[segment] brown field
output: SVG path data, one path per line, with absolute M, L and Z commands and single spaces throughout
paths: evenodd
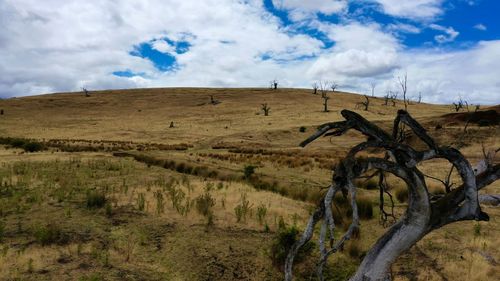
M 403 107 L 402 101 L 386 107 L 382 98 L 372 98 L 368 112 L 355 108 L 364 98 L 359 95 L 338 92 L 331 95 L 328 113 L 322 112 L 322 98 L 304 89 L 231 89 L 174 88 L 125 90 L 93 92 L 89 98 L 80 93 L 65 93 L 0 100 L 4 115 L 0 115 L 0 163 L 0 280 L 282 280 L 282 268 L 272 260 L 272 245 L 283 228 L 294 226 L 301 229 L 331 176 L 331 167 L 354 145 L 365 139 L 354 131 L 340 137 L 319 139 L 304 149 L 297 145 L 323 123 L 342 120 L 340 109 L 354 110 L 389 131 L 397 110 Z M 483 206 L 492 219 L 488 222 L 459 222 L 433 232 L 398 260 L 392 269 L 396 280 L 498 280 L 500 256 L 500 207 Z M 473 165 L 482 157 L 482 147 L 499 148 L 499 125 L 480 126 L 472 122 L 464 135 L 464 122 L 459 118 L 442 116 L 451 112 L 453 107 L 412 102 L 408 110 L 440 144 L 458 146 Z M 360 183 L 360 197 L 373 206 L 373 217 L 362 220 L 361 238 L 349 242 L 344 251 L 332 256 L 326 272 L 329 280 L 345 280 L 352 273 L 371 244 L 386 230 L 379 224 L 378 191 L 366 188 L 367 183 Z M 317 256 L 317 245 L 297 266 L 297 280 L 310 280 Z M 31 139 L 42 144 L 45 150 L 29 153 L 6 143 L 6 137 Z M 443 177 L 450 167 L 443 161 L 432 161 L 420 167 L 423 173 Z M 498 181 L 481 192 L 499 194 L 500 188 Z M 438 182 L 429 179 L 428 184 L 433 193 L 443 189 Z M 264 116 L 260 108 L 264 102 L 271 107 L 270 116 Z M 255 166 L 255 174 L 245 178 L 244 167 Z M 396 214 L 404 212 L 405 203 L 396 200 Z M 393 178 L 394 193 L 404 188 Z M 210 95 L 222 103 L 210 105 Z

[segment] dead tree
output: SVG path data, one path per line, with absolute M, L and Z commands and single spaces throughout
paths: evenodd
M 364 106 L 364 111 L 368 111 L 369 106 L 370 102 L 369 98 L 367 97 L 369 96 L 364 95 L 365 101 L 360 103 L 362 104 L 360 105 Z
M 332 81 L 328 84 L 330 84 L 330 88 L 332 91 L 332 93 L 335 93 L 336 88 L 337 90 L 338 84 L 334 81 Z
M 271 81 L 270 84 L 271 89 L 277 90 L 278 84 L 278 80 L 275 79 Z
M 408 101 L 406 97 L 407 91 L 407 73 L 404 73 L 406 74 L 402 77 L 404 78 L 398 77 L 398 81 L 401 87 L 401 92 L 402 90 L 404 105 L 406 111 L 407 109 L 407 105 Z
M 328 101 L 330 98 L 326 93 L 322 95 L 324 110 L 323 108 L 323 112 L 329 112 L 328 107 Z
M 376 84 L 375 82 L 371 82 L 370 84 L 371 88 L 371 96 L 374 97 Z
M 317 82 L 314 82 L 312 85 L 313 90 L 313 94 L 317 95 L 318 94 L 318 90 L 319 86 Z
M 357 102 L 355 107 L 356 109 L 362 107 L 364 108 L 364 111 L 368 111 L 369 106 L 370 102 L 370 101 L 368 97 L 369 96 L 364 95 L 365 101 Z
M 289 251 L 285 263 L 285 280 L 289 281 L 293 279 L 293 261 L 300 248 L 312 238 L 316 224 L 320 224 L 319 239 L 320 256 L 317 271 L 319 279 L 323 280 L 322 270 L 329 256 L 342 248 L 344 244 L 360 228 L 358 208 L 356 201 L 357 193 L 353 180 L 374 171 L 382 175 L 391 174 L 403 180 L 407 184 L 409 200 L 406 213 L 383 234 L 367 253 L 354 275 L 349 280 L 360 281 L 390 280 L 389 269 L 399 256 L 413 246 L 427 234 L 448 224 L 460 221 L 469 220 L 485 221 L 489 219 L 488 215 L 482 211 L 478 202 L 478 191 L 500 178 L 500 165 L 489 162 L 485 168 L 475 174 L 471 165 L 457 149 L 445 146 L 439 146 L 427 133 L 425 129 L 404 110 L 399 110 L 395 119 L 392 133 L 388 133 L 376 125 L 368 121 L 355 112 L 344 110 L 341 113 L 345 120 L 321 125 L 316 133 L 300 144 L 303 147 L 322 136 L 339 136 L 351 129 L 357 130 L 367 137 L 366 141 L 354 146 L 336 166 L 333 173 L 332 182 L 316 209 L 311 216 L 302 235 Z M 424 175 L 417 167 L 418 163 L 437 158 L 445 159 L 453 165 L 462 179 L 462 184 L 436 200 L 432 200 L 426 184 Z M 350 203 L 352 210 L 352 222 L 346 232 L 338 238 L 334 238 L 335 224 L 332 213 L 332 201 L 337 192 L 350 196 Z M 398 140 L 402 124 L 406 125 L 428 146 L 423 150 L 417 150 L 409 145 Z M 367 157 L 365 155 L 357 157 L 359 152 L 385 151 L 385 156 L 374 155 Z M 380 208 L 384 211 L 384 205 L 381 201 Z M 387 192 L 380 187 L 380 192 Z M 380 200 L 385 200 L 381 195 Z
M 320 81 L 319 84 L 319 88 L 321 95 L 322 100 L 323 98 L 323 112 L 329 112 L 328 107 L 328 101 L 330 98 L 328 95 L 328 89 L 329 87 L 333 89 L 333 93 L 336 86 L 337 85 L 331 86 L 328 82 L 322 81 Z
M 419 92 L 418 99 L 417 98 L 417 103 L 420 104 L 422 100 L 422 96 L 421 92 Z
M 267 103 L 263 103 L 265 104 L 261 104 L 261 109 L 263 110 L 264 114 L 264 116 L 268 116 L 271 108 L 269 107 L 268 107 Z
M 90 92 L 84 87 L 82 87 L 82 90 L 86 97 L 90 97 Z
M 455 112 L 457 112 L 461 110 L 462 109 L 466 108 L 468 111 L 468 102 L 463 100 L 462 98 L 458 98 L 460 99 L 456 102 L 453 102 L 452 104 L 454 108 Z
M 214 99 L 214 96 L 212 95 L 210 95 L 210 104 L 215 105 L 216 105 L 222 102 L 218 101 L 220 100 Z

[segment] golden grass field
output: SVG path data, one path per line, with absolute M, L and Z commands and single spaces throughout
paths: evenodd
M 171 88 L 104 91 L 95 91 L 87 98 L 81 93 L 64 93 L 0 100 L 0 137 L 26 138 L 42 142 L 48 149 L 32 153 L 0 144 L 0 280 L 282 280 L 282 269 L 273 262 L 271 247 L 283 226 L 302 228 L 322 191 L 331 179 L 331 166 L 364 137 L 354 131 L 340 137 L 320 139 L 305 148 L 297 147 L 322 123 L 342 120 L 340 109 L 354 110 L 388 131 L 401 104 L 385 106 L 383 98 L 371 98 L 369 110 L 364 111 L 356 104 L 364 100 L 363 96 L 338 92 L 331 94 L 328 113 L 323 112 L 322 98 L 305 89 L 233 89 Z M 429 235 L 399 259 L 392 269 L 396 280 L 498 280 L 500 256 L 500 207 L 483 206 L 492 219 L 488 222 L 461 222 L 449 225 Z M 450 105 L 413 104 L 407 109 L 440 144 L 456 145 L 457 139 L 463 142 L 462 151 L 473 165 L 482 157 L 482 143 L 487 149 L 500 147 L 499 127 L 469 125 L 467 134 L 463 134 L 464 123 L 441 117 L 453 111 Z M 386 230 L 379 224 L 378 191 L 360 188 L 360 197 L 373 205 L 373 218 L 362 220 L 361 238 L 349 242 L 344 251 L 331 257 L 326 274 L 330 280 L 345 280 L 356 268 L 367 249 Z M 297 280 L 308 280 L 313 276 L 317 247 L 297 267 Z M 432 176 L 445 176 L 449 167 L 444 161 L 431 161 L 419 168 Z M 208 216 L 198 207 L 208 196 L 213 202 Z M 244 169 L 248 164 L 257 167 L 251 178 L 243 179 Z M 480 192 L 499 194 L 500 188 L 498 181 Z M 443 188 L 436 181 L 428 180 L 429 189 L 437 192 Z M 94 195 L 105 195 L 105 203 L 92 205 Z M 270 116 L 264 116 L 260 106 L 265 102 L 271 107 Z M 396 201 L 396 214 L 403 214 L 405 203 Z M 222 103 L 210 105 L 210 95 Z M 393 179 L 394 191 L 403 188 Z

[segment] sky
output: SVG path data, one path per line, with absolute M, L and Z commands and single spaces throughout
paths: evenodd
M 351 0 L 117 0 L 109 1 L 87 0 L 0 0 L 0 97 L 5 98 L 57 92 L 78 91 L 83 87 L 93 90 L 153 87 L 268 87 L 271 80 L 278 79 L 280 87 L 310 88 L 315 81 L 333 81 L 339 85 L 338 90 L 370 95 L 374 84 L 376 96 L 383 96 L 390 91 L 398 91 L 398 77 L 408 76 L 408 97 L 415 99 L 421 95 L 424 102 L 449 103 L 462 99 L 474 104 L 499 104 L 500 98 L 500 0 Z

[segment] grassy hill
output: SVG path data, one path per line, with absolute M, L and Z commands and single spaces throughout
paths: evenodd
M 354 110 L 389 131 L 397 110 L 403 107 L 402 100 L 386 106 L 383 98 L 371 98 L 368 112 L 362 109 L 363 96 L 342 92 L 330 93 L 329 112 L 324 112 L 321 96 L 304 89 L 234 89 L 170 88 L 105 91 L 92 92 L 89 98 L 81 93 L 64 93 L 0 100 L 0 142 L 0 218 L 0 280 L 280 280 L 279 248 L 274 247 L 279 236 L 294 226 L 300 230 L 331 177 L 331 168 L 350 147 L 365 139 L 352 131 L 339 138 L 323 138 L 304 149 L 297 146 L 322 123 L 342 120 L 340 109 Z M 484 206 L 492 219 L 489 223 L 462 222 L 445 227 L 429 235 L 392 267 L 397 280 L 493 280 L 499 275 L 500 245 L 496 238 L 500 232 L 499 208 Z M 470 123 L 464 135 L 464 120 L 450 114 L 453 107 L 412 102 L 407 110 L 442 144 L 460 145 L 464 154 L 474 164 L 482 156 L 482 147 L 500 147 L 499 126 Z M 374 212 L 362 221 L 361 237 L 349 243 L 344 251 L 332 258 L 326 273 L 331 280 L 343 280 L 354 271 L 363 254 L 385 229 L 379 224 L 378 193 L 366 183 L 360 183 L 360 196 Z M 299 280 L 308 279 L 314 271 L 315 249 L 297 267 Z M 433 161 L 419 168 L 432 176 L 444 176 L 449 168 L 441 161 Z M 396 201 L 396 213 L 401 215 L 406 204 L 403 195 Z M 393 179 L 393 194 L 404 194 L 402 184 Z M 483 192 L 500 193 L 500 185 L 496 183 Z M 264 116 L 260 106 L 265 103 L 271 108 L 269 116 Z M 443 189 L 432 179 L 428 184 L 434 192 Z M 23 151 L 35 143 L 41 151 L 30 153 Z M 210 95 L 219 102 L 212 105 Z

